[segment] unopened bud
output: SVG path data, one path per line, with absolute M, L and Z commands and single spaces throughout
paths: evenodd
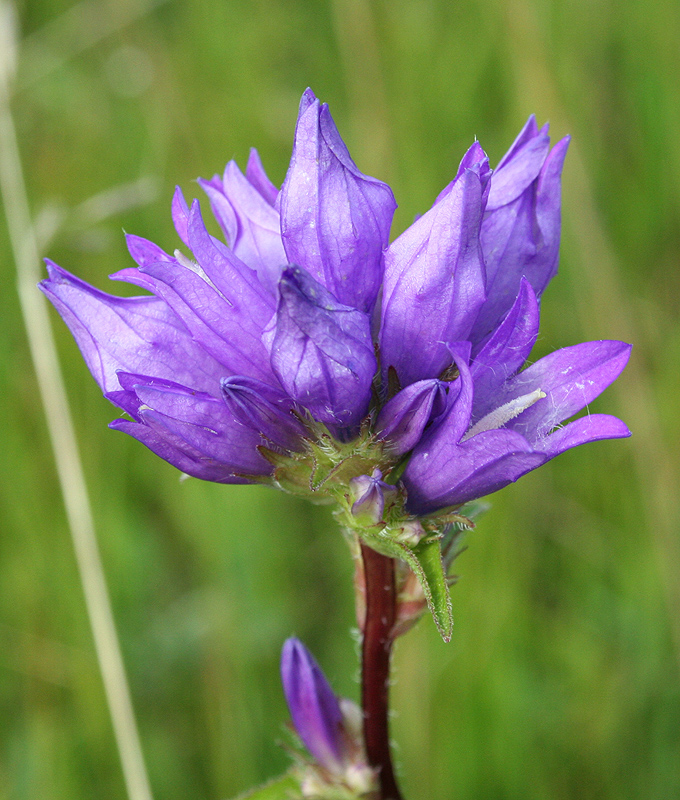
M 396 495 L 397 488 L 382 481 L 382 472 L 376 468 L 371 476 L 365 475 L 353 478 L 349 482 L 350 494 L 353 501 L 351 510 L 354 517 L 367 524 L 377 524 L 383 520 L 386 498 L 390 499 Z
M 412 547 L 418 544 L 427 534 L 421 523 L 416 519 L 410 519 L 401 523 L 400 529 L 395 538 L 399 541 Z
M 345 759 L 345 739 L 342 726 L 342 713 L 337 699 L 320 668 L 311 654 L 298 639 L 290 638 L 284 644 L 281 663 L 281 673 L 284 691 L 295 729 L 307 749 L 319 764 L 330 772 L 337 773 L 342 771 Z

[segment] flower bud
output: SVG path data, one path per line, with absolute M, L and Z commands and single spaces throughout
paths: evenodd
M 314 658 L 298 639 L 290 638 L 283 645 L 281 668 L 284 691 L 295 729 L 315 762 L 305 766 L 299 778 L 303 797 L 335 799 L 368 795 L 375 788 L 375 772 L 366 762 L 363 744 L 362 713 L 356 704 L 345 698 L 337 698 Z
M 365 475 L 353 478 L 349 482 L 351 500 L 354 501 L 351 510 L 353 515 L 358 521 L 373 525 L 383 521 L 386 498 L 391 499 L 397 495 L 397 488 L 382 481 L 382 472 L 376 468 L 371 476 Z
M 281 663 L 281 672 L 284 691 L 295 729 L 307 749 L 319 764 L 330 772 L 335 773 L 342 771 L 345 754 L 345 744 L 342 725 L 342 714 L 338 700 L 314 658 L 297 638 L 289 638 L 284 644 Z

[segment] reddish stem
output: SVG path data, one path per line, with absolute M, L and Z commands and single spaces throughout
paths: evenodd
M 364 734 L 367 757 L 370 765 L 378 770 L 380 788 L 377 800 L 403 800 L 396 782 L 391 757 L 389 738 L 388 705 L 391 648 L 392 644 L 391 633 L 394 625 L 396 612 L 396 591 L 393 559 L 383 555 L 362 543 L 361 548 L 364 567 L 366 610 L 362 649 L 362 702 L 364 718 Z

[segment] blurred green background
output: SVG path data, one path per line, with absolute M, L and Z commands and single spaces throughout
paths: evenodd
M 535 356 L 587 339 L 619 338 L 634 342 L 632 362 L 620 380 L 590 407 L 622 416 L 635 434 L 630 440 L 592 444 L 568 453 L 495 496 L 457 564 L 461 579 L 453 593 L 456 624 L 453 641 L 445 646 L 428 618 L 399 643 L 395 656 L 393 732 L 406 796 L 411 800 L 666 800 L 680 796 L 680 546 L 678 531 L 680 311 L 680 4 L 663 0 L 504 0 L 498 3 L 413 0 L 273 0 L 145 3 L 140 0 L 35 0 L 18 4 L 22 43 L 12 101 L 32 207 L 45 254 L 98 287 L 123 292 L 105 276 L 129 264 L 121 229 L 150 238 L 166 249 L 177 246 L 168 207 L 176 182 L 189 197 L 200 196 L 194 178 L 219 172 L 230 157 L 243 164 L 254 144 L 277 185 L 285 175 L 299 96 L 308 84 L 327 102 L 360 168 L 390 182 L 399 203 L 395 233 L 429 206 L 476 135 L 496 164 L 531 112 L 551 122 L 553 137 L 574 136 L 564 175 L 561 271 L 544 297 L 542 332 Z M 350 560 L 329 513 L 268 489 L 187 482 L 138 443 L 105 427 L 117 413 L 100 395 L 62 321 L 52 315 L 154 793 L 157 800 L 225 799 L 285 769 L 288 759 L 276 743 L 287 717 L 277 674 L 282 641 L 294 632 L 314 651 L 338 692 L 358 697 Z M 3 421 L 0 491 L 0 796 L 9 800 L 123 799 L 125 791 L 42 411 L 18 307 L 13 264 L 4 221 L 0 223 L 1 291 L 0 417 Z

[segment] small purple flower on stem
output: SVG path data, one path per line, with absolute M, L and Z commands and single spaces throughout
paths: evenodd
M 350 510 L 355 517 L 364 517 L 369 524 L 377 524 L 383 519 L 386 498 L 391 499 L 397 495 L 397 488 L 382 481 L 382 472 L 376 468 L 371 476 L 363 475 L 350 479 L 349 486 L 351 496 L 354 500 Z
M 352 797 L 365 794 L 375 787 L 375 772 L 366 764 L 361 732 L 361 710 L 349 700 L 336 697 L 315 659 L 298 638 L 290 638 L 284 643 L 281 662 L 281 673 L 284 692 L 295 730 L 315 762 L 302 775 L 303 796 L 325 796 L 322 786 L 341 786 L 350 791 Z M 304 792 L 305 787 L 309 788 L 310 794 Z
M 284 692 L 295 729 L 309 752 L 320 765 L 333 774 L 343 771 L 346 759 L 346 736 L 343 730 L 343 717 L 338 700 L 313 656 L 297 638 L 290 638 L 284 644 L 281 662 L 281 673 Z

